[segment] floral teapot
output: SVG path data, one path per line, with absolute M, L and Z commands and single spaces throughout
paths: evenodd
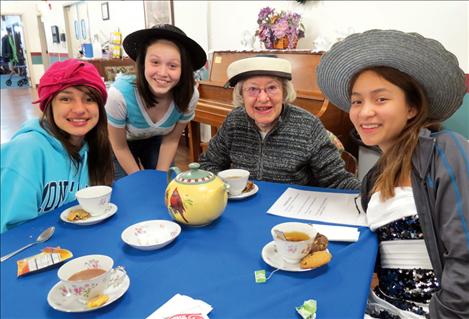
M 200 169 L 200 164 L 196 163 L 189 163 L 190 170 L 183 172 L 177 167 L 171 167 L 167 174 L 168 185 L 165 194 L 165 204 L 172 218 L 179 223 L 194 226 L 203 226 L 209 224 L 220 216 L 223 212 L 227 204 L 228 195 L 227 192 L 229 185 L 225 184 L 221 178 L 210 172 Z M 171 180 L 172 172 L 176 172 L 177 176 Z

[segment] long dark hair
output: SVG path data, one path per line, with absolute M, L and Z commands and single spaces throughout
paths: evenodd
M 194 92 L 195 79 L 194 78 L 190 56 L 184 46 L 174 40 L 168 40 L 175 44 L 179 49 L 181 60 L 181 75 L 178 83 L 172 90 L 173 98 L 178 110 L 182 113 L 186 112 L 189 106 L 190 101 Z M 137 56 L 136 63 L 136 86 L 139 94 L 144 102 L 146 107 L 149 108 L 156 106 L 158 102 L 151 90 L 148 83 L 145 78 L 145 59 L 148 47 L 161 39 L 152 39 L 142 46 L 141 49 Z
M 90 185 L 111 185 L 114 177 L 113 171 L 111 147 L 108 136 L 107 123 L 107 118 L 104 106 L 104 100 L 97 90 L 91 87 L 85 86 L 73 86 L 77 89 L 90 96 L 92 100 L 98 104 L 99 114 L 98 122 L 85 136 L 85 140 L 88 144 L 89 148 L 88 153 L 88 167 L 89 181 Z M 81 160 L 79 153 L 81 147 L 72 144 L 69 140 L 70 134 L 60 129 L 54 121 L 52 104 L 53 98 L 51 98 L 46 106 L 40 122 L 41 126 L 61 142 L 71 159 L 77 169 Z
M 432 129 L 438 129 L 438 123 L 432 122 L 428 117 L 429 102 L 424 88 L 412 77 L 394 68 L 382 66 L 376 66 L 362 70 L 354 76 L 350 82 L 349 94 L 351 94 L 353 86 L 360 74 L 366 71 L 372 71 L 391 83 L 404 91 L 406 102 L 408 105 L 416 110 L 416 115 L 412 118 L 408 120 L 404 128 L 398 137 L 396 142 L 381 157 L 378 162 L 378 176 L 375 184 L 371 192 L 381 191 L 381 199 L 385 200 L 394 196 L 394 187 L 401 185 L 401 183 L 409 179 L 412 166 L 412 156 L 418 142 L 420 129 L 424 127 L 428 127 Z

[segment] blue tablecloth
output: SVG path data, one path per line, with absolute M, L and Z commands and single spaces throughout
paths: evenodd
M 1 256 L 34 240 L 41 231 L 52 224 L 56 227 L 56 232 L 48 242 L 34 246 L 1 264 L 1 318 L 145 318 L 178 292 L 202 300 L 214 306 L 209 318 L 300 318 L 294 309 L 308 299 L 316 299 L 318 303 L 318 318 L 362 318 L 376 258 L 377 246 L 376 236 L 366 228 L 361 228 L 360 240 L 355 243 L 330 243 L 329 249 L 333 255 L 332 261 L 326 266 L 307 272 L 293 272 L 277 271 L 267 283 L 255 284 L 254 270 L 266 269 L 269 274 L 273 269 L 262 260 L 261 253 L 262 247 L 272 240 L 270 232 L 271 227 L 290 219 L 266 214 L 268 209 L 289 185 L 263 182 L 256 182 L 260 189 L 256 195 L 241 201 L 229 201 L 224 213 L 218 220 L 207 226 L 198 228 L 184 227 L 180 236 L 171 244 L 160 250 L 144 252 L 126 245 L 121 239 L 121 233 L 128 226 L 141 221 L 153 219 L 171 219 L 164 205 L 164 193 L 166 186 L 165 173 L 147 169 L 115 182 L 111 201 L 118 206 L 117 214 L 98 224 L 87 226 L 78 226 L 62 222 L 59 217 L 61 211 L 77 203 L 72 203 L 55 211 L 28 222 L 1 235 Z M 47 304 L 47 293 L 58 282 L 57 273 L 58 266 L 20 278 L 16 278 L 17 260 L 37 253 L 46 246 L 59 246 L 71 250 L 75 257 L 91 254 L 104 254 L 112 257 L 117 265 L 125 266 L 130 278 L 130 288 L 124 296 L 110 305 L 92 312 L 73 314 L 58 312 Z M 303 189 L 313 189 L 309 187 L 297 187 Z

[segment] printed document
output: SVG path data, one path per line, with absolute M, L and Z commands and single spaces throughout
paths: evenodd
M 360 226 L 367 226 L 366 216 L 361 206 L 360 199 L 357 194 L 342 193 L 322 192 L 302 190 L 292 188 L 288 188 L 277 200 L 268 211 L 270 214 L 287 217 L 333 223 Z

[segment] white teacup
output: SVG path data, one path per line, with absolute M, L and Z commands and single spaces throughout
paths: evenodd
M 313 242 L 317 232 L 314 227 L 306 223 L 292 222 L 287 222 L 276 225 L 270 230 L 275 243 L 277 251 L 284 261 L 293 264 L 299 263 L 302 258 L 309 254 L 312 248 Z M 281 231 L 289 240 L 282 239 L 276 231 L 276 230 Z M 293 239 L 297 240 L 299 241 L 293 241 Z
M 218 176 L 224 180 L 229 186 L 228 192 L 232 195 L 240 195 L 245 188 L 247 184 L 250 173 L 246 170 L 242 169 L 228 169 L 218 172 Z
M 90 213 L 91 216 L 98 216 L 106 212 L 106 211 L 111 206 L 109 205 L 112 192 L 112 188 L 108 186 L 92 186 L 81 189 L 77 191 L 75 195 L 82 209 Z
M 73 298 L 77 298 L 79 302 L 86 304 L 89 299 L 102 294 L 107 288 L 119 286 L 123 281 L 126 275 L 125 269 L 120 266 L 113 268 L 113 259 L 104 255 L 86 255 L 72 260 L 61 266 L 58 271 L 58 276 L 62 285 L 60 289 L 63 295 Z

